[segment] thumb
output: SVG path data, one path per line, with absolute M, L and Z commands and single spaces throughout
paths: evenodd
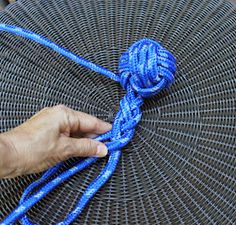
M 68 137 L 63 137 L 61 140 L 63 144 L 63 148 L 65 153 L 66 158 L 73 157 L 85 157 L 92 156 L 103 157 L 107 155 L 108 151 L 108 150 L 105 144 L 101 142 L 88 138 L 78 138 L 80 139 Z

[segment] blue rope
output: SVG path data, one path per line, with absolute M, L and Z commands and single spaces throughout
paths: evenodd
M 58 223 L 58 225 L 67 225 L 74 221 L 80 214 L 89 201 L 96 193 L 107 181 L 111 176 L 115 170 L 119 161 L 121 154 L 121 149 L 129 143 L 133 137 L 135 132 L 135 128 L 141 119 L 142 114 L 141 107 L 145 99 L 155 95 L 165 88 L 170 86 L 174 81 L 174 76 L 176 69 L 176 61 L 173 55 L 157 42 L 149 39 L 142 39 L 136 42 L 124 53 L 121 56 L 119 64 L 119 73 L 118 75 L 77 55 L 45 38 L 30 31 L 14 26 L 4 24 L 0 24 L 0 30 L 8 32 L 29 39 L 45 46 L 51 49 L 69 59 L 85 67 L 101 74 L 120 83 L 127 92 L 125 96 L 121 99 L 120 108 L 114 120 L 112 130 L 100 136 L 95 140 L 106 142 L 109 152 L 109 158 L 105 167 L 93 182 L 87 188 L 73 210 L 67 216 L 64 220 Z M 20 219 L 23 225 L 32 225 L 26 214 L 27 211 L 52 190 L 61 183 L 68 179 L 75 174 L 89 166 L 99 159 L 95 157 L 91 157 L 82 160 L 71 168 L 50 180 L 50 179 L 59 169 L 63 165 L 63 161 L 55 166 L 49 169 L 43 174 L 41 178 L 34 182 L 26 188 L 20 200 L 19 204 L 0 224 L 5 225 L 11 224 Z M 39 189 L 34 192 L 37 187 Z

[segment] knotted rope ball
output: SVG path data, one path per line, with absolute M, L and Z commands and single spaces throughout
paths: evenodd
M 163 88 L 168 87 L 174 82 L 174 74 L 176 70 L 176 61 L 172 54 L 157 42 L 149 39 L 143 39 L 136 42 L 129 48 L 127 52 L 123 53 L 120 59 L 119 68 L 120 78 L 120 82 L 123 88 L 127 90 L 127 85 L 131 85 L 132 89 L 136 92 L 142 97 L 147 98 L 155 95 L 163 89 Z
M 136 127 L 141 118 L 142 114 L 141 107 L 145 98 L 151 97 L 155 95 L 165 88 L 170 86 L 174 81 L 174 74 L 176 70 L 176 62 L 174 56 L 157 42 L 149 39 L 143 39 L 136 42 L 121 56 L 119 64 L 119 73 L 118 75 L 75 54 L 64 48 L 54 43 L 46 38 L 27 30 L 17 27 L 4 24 L 0 24 L 0 30 L 24 37 L 43 45 L 79 64 L 83 66 L 121 83 L 122 86 L 127 92 L 120 102 L 120 108 L 114 120 L 112 130 L 96 138 L 96 140 L 106 142 L 109 152 L 109 158 L 105 167 L 97 177 L 88 187 L 83 194 L 73 210 L 67 216 L 63 221 L 57 223 L 63 225 L 69 224 L 77 218 L 90 200 L 96 193 L 108 180 L 115 170 L 121 155 L 121 149 L 129 143 L 134 135 Z M 10 224 L 21 218 L 21 223 L 27 225 L 32 224 L 25 213 L 35 204 L 58 185 L 80 171 L 98 160 L 96 157 L 91 157 L 81 161 L 68 170 L 63 172 L 56 177 L 52 178 L 54 174 L 58 172 L 63 163 L 62 162 L 51 168 L 43 174 L 41 178 L 30 185 L 26 188 L 21 198 L 20 203 L 12 212 L 0 225 Z
M 123 147 L 129 143 L 135 132 L 135 128 L 141 118 L 142 113 L 140 108 L 143 103 L 143 98 L 148 98 L 153 96 L 160 92 L 163 89 L 170 86 L 174 81 L 174 74 L 176 70 L 176 61 L 172 54 L 157 42 L 149 39 L 143 39 L 136 42 L 120 57 L 119 68 L 120 82 L 123 88 L 126 89 L 127 93 L 121 101 L 120 104 L 120 109 L 114 121 L 113 131 L 113 136 L 112 140 L 119 140 L 120 147 Z

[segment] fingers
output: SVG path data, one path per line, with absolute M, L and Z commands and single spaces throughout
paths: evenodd
M 107 155 L 108 151 L 106 145 L 98 141 L 87 138 L 82 138 L 78 139 L 69 137 L 62 137 L 60 140 L 62 146 L 58 149 L 62 149 L 64 158 L 65 159 L 72 157 L 87 157 L 92 156 L 103 157 Z
M 88 133 L 83 136 L 86 138 L 90 138 L 94 139 L 99 135 L 97 134 L 92 133 Z
M 99 136 L 99 134 L 91 133 L 81 133 L 79 134 L 72 134 L 71 137 L 78 138 L 89 138 L 94 139 Z
M 112 125 L 97 118 L 88 114 L 81 112 L 73 110 L 65 106 L 61 105 L 53 107 L 60 119 L 64 121 L 65 122 L 61 124 L 61 129 L 66 132 L 69 128 L 70 133 L 77 133 L 75 132 L 85 133 L 100 134 L 104 133 L 108 131 L 112 128 Z

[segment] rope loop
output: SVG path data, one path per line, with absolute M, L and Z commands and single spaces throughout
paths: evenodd
M 170 52 L 161 46 L 161 44 L 150 39 L 141 39 L 133 44 L 126 52 L 122 54 L 119 64 L 119 71 L 120 83 L 127 92 L 126 94 L 120 102 L 120 108 L 114 121 L 112 132 L 111 142 L 107 144 L 110 151 L 114 149 L 110 145 L 118 144 L 119 148 L 115 147 L 115 150 L 122 148 L 130 142 L 134 135 L 135 129 L 141 118 L 142 114 L 141 107 L 143 103 L 143 98 L 151 97 L 155 95 L 165 88 L 170 86 L 174 81 L 174 74 L 176 70 L 176 60 Z
M 121 149 L 129 143 L 133 137 L 135 132 L 135 128 L 141 119 L 142 114 L 141 107 L 145 99 L 155 95 L 165 88 L 170 86 L 174 81 L 174 74 L 176 70 L 176 62 L 174 56 L 157 42 L 149 39 L 143 39 L 136 42 L 121 56 L 119 64 L 119 73 L 118 75 L 73 53 L 42 36 L 19 27 L 5 24 L 0 24 L 0 31 L 2 31 L 26 38 L 40 44 L 81 65 L 116 81 L 120 82 L 122 86 L 127 92 L 120 102 L 120 108 L 114 120 L 112 130 L 97 137 L 96 140 L 105 142 L 109 151 L 109 157 L 106 165 L 97 177 L 92 181 L 76 204 L 72 211 L 68 214 L 64 220 L 58 223 L 58 225 L 67 225 L 73 222 L 81 213 L 90 200 L 96 193 L 108 180 L 114 172 L 121 156 Z M 59 170 L 63 164 L 62 162 L 47 170 L 41 177 L 26 188 L 22 196 L 19 204 L 0 224 L 1 225 L 9 225 L 20 219 L 23 225 L 31 225 L 35 224 L 30 221 L 26 214 L 27 211 L 57 186 L 75 174 L 95 163 L 100 158 L 90 157 L 80 161 L 67 170 L 59 173 Z M 58 172 L 59 174 L 55 177 Z
M 172 54 L 167 50 L 159 43 L 150 39 L 141 39 L 133 44 L 125 53 L 123 53 L 120 59 L 119 66 L 120 82 L 123 88 L 127 90 L 128 83 L 130 84 L 133 90 L 143 97 L 146 98 L 153 96 L 160 92 L 163 89 L 170 86 L 174 81 L 174 74 L 176 70 L 176 61 Z

